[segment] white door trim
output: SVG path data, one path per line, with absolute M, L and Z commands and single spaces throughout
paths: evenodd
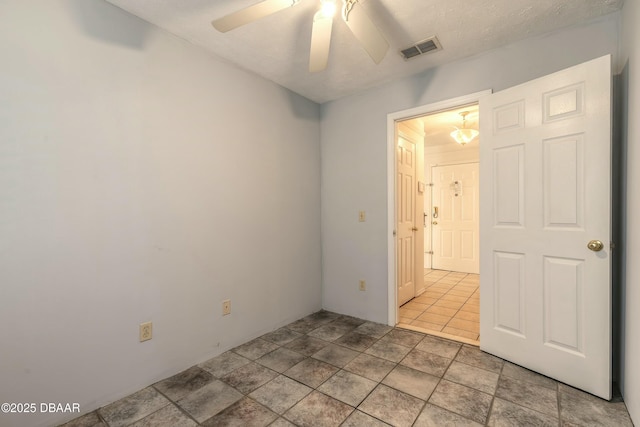
M 388 224 L 387 228 L 388 242 L 388 325 L 393 326 L 397 325 L 397 314 L 398 310 L 397 303 L 396 266 L 396 249 L 394 232 L 396 224 L 395 205 L 396 196 L 395 192 L 396 186 L 395 180 L 396 174 L 396 152 L 395 148 L 396 140 L 396 122 L 413 118 L 478 102 L 481 97 L 491 94 L 492 90 L 488 89 L 463 96 L 396 112 L 387 114 L 387 190 Z

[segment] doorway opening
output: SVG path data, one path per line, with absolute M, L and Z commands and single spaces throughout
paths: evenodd
M 399 327 L 415 330 L 479 346 L 480 332 L 479 324 L 480 316 L 480 298 L 479 275 L 443 270 L 425 269 L 425 291 L 408 302 L 399 307 Z
M 394 155 L 395 219 L 394 223 L 395 241 L 394 262 L 397 268 L 393 287 L 394 291 L 395 325 L 479 346 L 480 294 L 479 258 L 479 137 L 464 145 L 455 142 L 450 133 L 462 127 L 462 118 L 466 120 L 464 127 L 478 130 L 479 118 L 478 101 L 487 91 L 424 107 L 419 113 L 415 110 L 397 114 L 393 121 L 394 137 Z M 420 170 L 415 174 L 414 197 L 407 196 L 407 183 L 412 179 L 403 172 L 404 149 L 408 128 L 421 131 L 422 148 L 415 150 L 421 157 L 415 162 Z M 407 212 L 413 203 L 418 205 L 414 215 L 413 252 L 406 247 L 412 243 L 404 229 L 409 228 Z M 412 270 L 420 271 L 412 281 L 407 278 Z
M 611 237 L 611 57 L 607 55 L 479 98 L 481 107 L 480 184 L 482 203 L 480 226 L 481 233 L 480 328 L 481 350 L 605 399 L 611 399 L 611 362 L 611 251 L 607 243 Z M 395 174 L 394 135 L 395 123 L 439 110 L 432 109 L 389 115 L 388 170 Z M 396 221 L 394 206 L 396 202 L 393 175 L 389 175 L 389 255 L 397 253 L 396 241 L 391 237 Z M 389 303 L 390 322 L 398 323 L 399 305 L 393 286 L 394 279 L 390 274 Z M 442 107 L 441 110 L 471 103 L 472 100 Z M 389 270 L 395 275 L 395 261 L 389 258 Z

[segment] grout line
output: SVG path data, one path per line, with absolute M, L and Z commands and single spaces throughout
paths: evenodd
M 442 298 L 453 290 L 465 279 L 470 275 L 469 273 L 465 274 L 458 279 L 456 283 L 452 284 L 440 283 L 441 280 L 451 275 L 453 272 L 448 272 L 434 282 L 429 287 L 425 288 L 425 293 L 431 288 L 439 284 L 448 286 L 450 285 L 449 289 L 436 299 L 436 301 L 428 306 L 424 311 L 411 321 L 422 321 L 418 318 L 426 313 L 429 308 L 437 306 L 438 302 L 447 300 L 442 300 Z M 473 293 L 467 297 L 460 307 L 456 310 L 454 314 L 450 316 L 439 314 L 442 316 L 450 318 L 442 327 L 439 332 L 444 334 L 443 330 L 448 327 L 454 327 L 448 325 L 470 300 L 476 292 L 480 285 L 476 285 Z M 455 328 L 475 334 L 479 337 L 479 331 L 467 331 L 460 328 Z M 471 339 L 455 334 L 447 334 L 459 338 Z M 426 278 L 429 274 L 425 274 Z M 412 325 L 418 327 L 418 325 Z M 473 341 L 477 341 L 477 339 Z
M 175 407 L 181 412 L 196 423 L 196 425 L 201 425 L 194 417 L 175 401 L 169 397 L 159 389 L 155 385 L 164 380 L 161 380 L 149 386 L 155 390 L 155 391 L 164 397 Z M 209 372 L 199 367 L 198 368 L 210 374 L 214 380 L 220 380 Z M 159 410 L 163 409 L 168 405 L 166 405 L 154 412 L 158 412 Z M 150 415 L 152 414 L 148 414 L 145 418 Z M 196 366 L 198 365 L 193 365 Z
M 468 297 L 462 305 L 450 319 L 445 326 L 445 327 L 449 326 L 449 324 L 461 310 L 469 301 L 471 298 L 472 295 Z M 476 333 L 476 331 L 467 331 L 469 332 Z M 460 329 L 464 330 L 465 329 L 459 328 L 454 328 L 456 329 Z M 461 319 L 459 320 L 463 320 L 465 319 Z M 479 332 L 478 330 L 478 334 L 479 336 Z M 475 322 L 478 323 L 480 322 Z

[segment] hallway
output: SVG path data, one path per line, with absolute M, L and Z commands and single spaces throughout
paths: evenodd
M 425 269 L 424 281 L 426 291 L 400 307 L 399 318 L 399 326 L 417 327 L 426 332 L 432 333 L 453 339 L 461 338 L 464 343 L 479 345 L 479 315 L 480 311 L 479 300 L 479 275 L 439 270 Z

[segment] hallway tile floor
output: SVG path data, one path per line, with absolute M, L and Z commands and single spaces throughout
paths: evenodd
M 410 325 L 429 332 L 435 332 L 444 334 L 443 336 L 461 337 L 467 339 L 469 343 L 477 344 L 479 337 L 479 275 L 439 270 L 425 269 L 424 281 L 425 285 L 425 291 L 399 308 L 399 321 L 402 326 Z
M 522 426 L 633 426 L 624 403 L 605 401 L 480 351 L 478 347 L 324 311 L 320 311 L 237 347 L 205 362 L 147 387 L 131 395 L 67 423 L 66 427 L 91 426 L 165 426 L 169 427 L 208 426 L 314 426 L 374 427 L 379 426 Z

